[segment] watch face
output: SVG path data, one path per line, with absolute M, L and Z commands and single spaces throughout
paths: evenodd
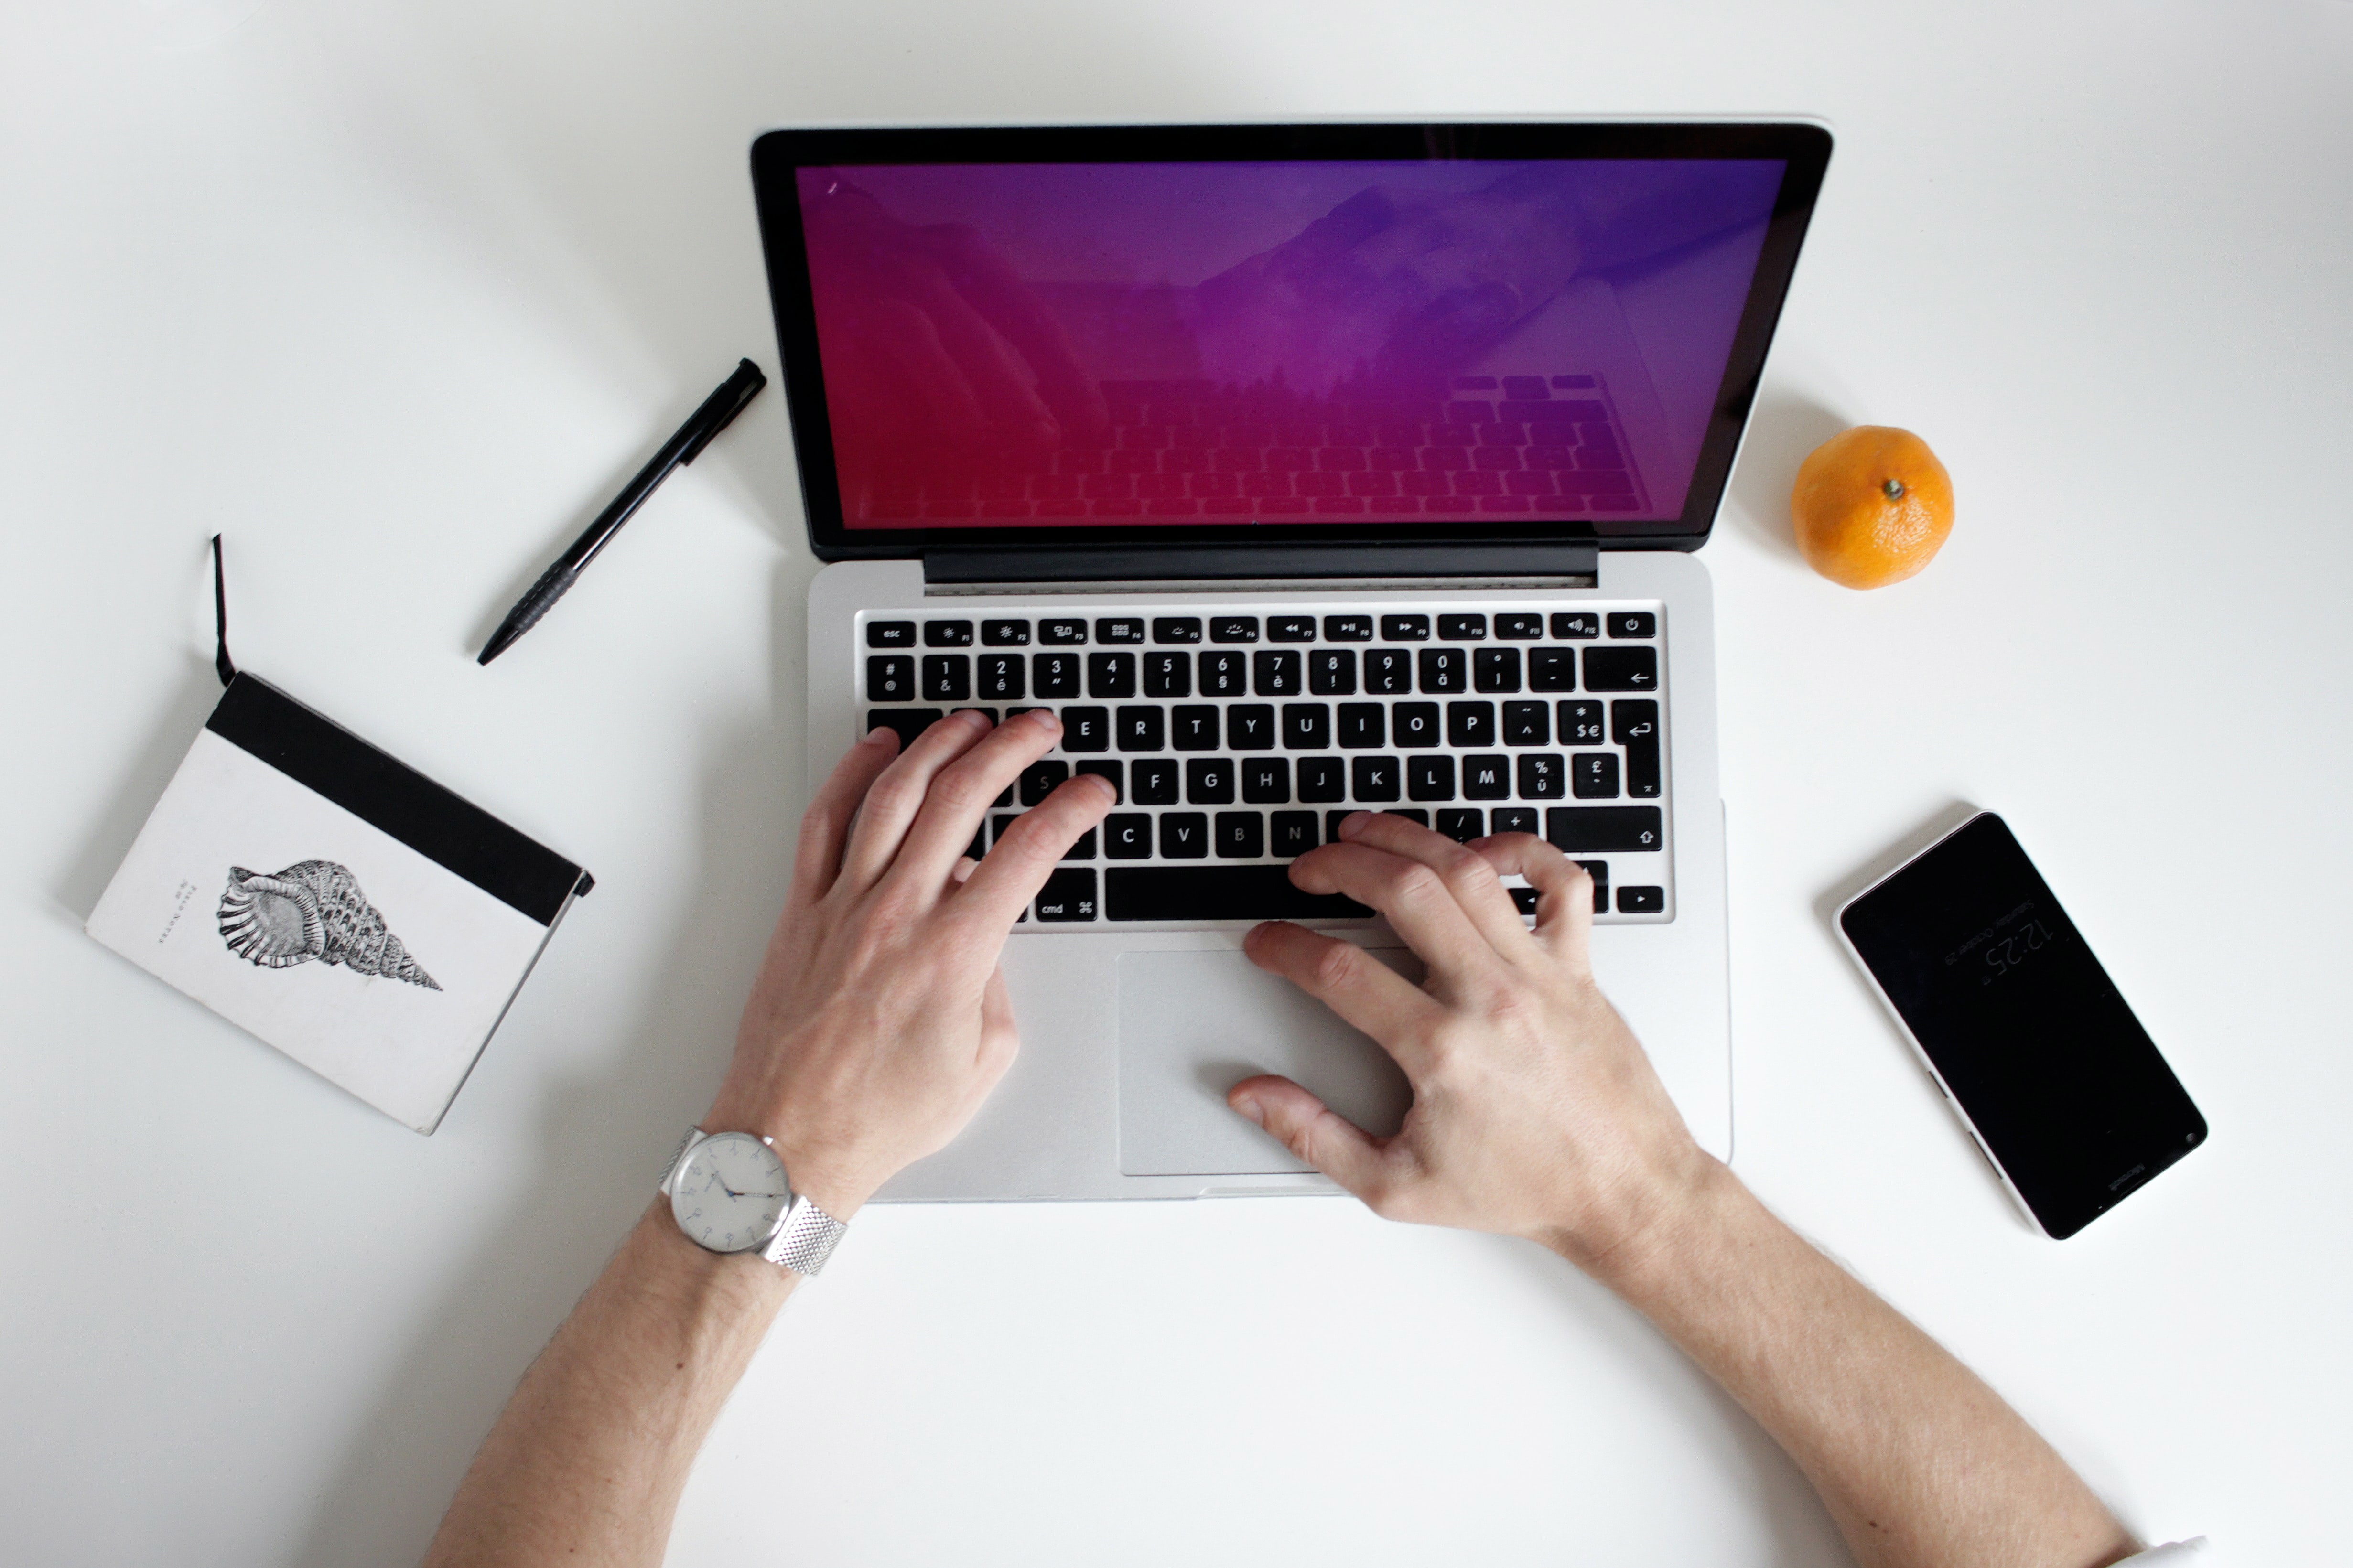
M 791 1199 L 782 1162 L 760 1139 L 745 1132 L 717 1134 L 696 1146 L 673 1182 L 670 1200 L 674 1215 L 684 1232 L 704 1248 L 723 1252 L 745 1251 L 762 1245 L 772 1237 Z

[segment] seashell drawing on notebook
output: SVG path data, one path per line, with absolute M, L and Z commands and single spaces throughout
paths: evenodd
M 365 898 L 351 872 L 339 863 L 317 859 L 302 861 L 269 875 L 232 866 L 218 910 L 219 930 L 230 952 L 261 968 L 282 969 L 316 960 L 365 975 L 393 978 L 438 992 L 442 988 L 416 961 Z

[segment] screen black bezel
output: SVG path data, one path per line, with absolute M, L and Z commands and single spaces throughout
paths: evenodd
M 2000 816 L 1982 811 L 1841 907 L 1836 920 L 1850 951 L 1871 974 L 1876 988 L 2002 1175 L 2042 1230 L 2055 1240 L 2068 1238 L 2144 1187 L 2158 1174 L 2208 1142 L 2208 1123 L 2090 945 Z M 2145 1151 L 2134 1154 L 2145 1169 L 2129 1185 L 2111 1190 L 2094 1185 L 2064 1189 L 2021 1181 L 1996 1140 L 1980 1131 L 1981 1110 L 1953 1082 L 1952 1065 L 1941 1061 L 1870 955 L 1871 941 L 1857 939 L 1858 921 L 1872 923 L 1915 951 L 1939 944 L 1876 914 L 1873 905 L 1909 897 L 1909 885 L 1922 879 L 1944 879 L 1941 857 L 1991 855 L 2009 858 L 2021 886 L 2068 924 L 2090 968 L 2148 1053 L 2152 1084 L 2161 1076 L 2187 1114 L 2179 1124 L 2152 1136 Z
M 1587 543 L 1605 548 L 1698 549 L 1711 531 L 1831 150 L 1831 132 L 1810 121 L 1775 122 L 1480 122 L 777 130 L 760 135 L 751 148 L 753 178 L 807 527 L 814 551 L 822 560 L 907 558 L 939 550 L 1064 550 L 1147 542 L 1161 549 L 1386 544 L 1475 547 L 1482 544 Z M 1680 517 L 1591 523 L 1474 521 L 1325 524 L 1269 523 L 1033 528 L 850 529 L 844 522 L 836 477 L 795 174 L 798 167 L 892 163 L 1196 162 L 1516 159 L 1553 158 L 1772 158 L 1788 165 Z

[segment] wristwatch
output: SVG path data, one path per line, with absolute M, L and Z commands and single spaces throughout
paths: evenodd
M 670 1199 L 673 1216 L 687 1237 L 706 1249 L 721 1253 L 752 1253 L 806 1277 L 817 1277 L 847 1227 L 807 1197 L 792 1193 L 785 1167 L 769 1139 L 740 1131 L 708 1135 L 697 1126 L 689 1130 L 664 1169 L 659 1190 Z

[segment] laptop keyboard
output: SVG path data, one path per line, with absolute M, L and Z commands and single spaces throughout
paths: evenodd
M 1200 926 L 1281 918 L 1325 921 L 1371 918 L 1352 900 L 1305 894 L 1288 881 L 1288 862 L 1331 838 L 1350 811 L 1396 812 L 1461 841 L 1504 831 L 1541 834 L 1593 873 L 1597 917 L 1641 922 L 1673 918 L 1672 857 L 1664 791 L 1662 615 L 1657 602 L 1603 603 L 1573 610 L 1420 607 L 1248 613 L 1166 604 L 1083 614 L 943 614 L 934 609 L 863 612 L 858 635 L 864 729 L 887 724 L 908 742 L 950 711 L 975 707 L 998 721 L 1046 705 L 1063 723 L 1061 742 L 999 798 L 969 850 L 977 858 L 1019 816 L 1075 772 L 1102 773 L 1120 791 L 1113 814 L 1071 849 L 1033 907 L 1040 924 Z M 1532 914 L 1535 895 L 1523 887 L 1514 896 Z

